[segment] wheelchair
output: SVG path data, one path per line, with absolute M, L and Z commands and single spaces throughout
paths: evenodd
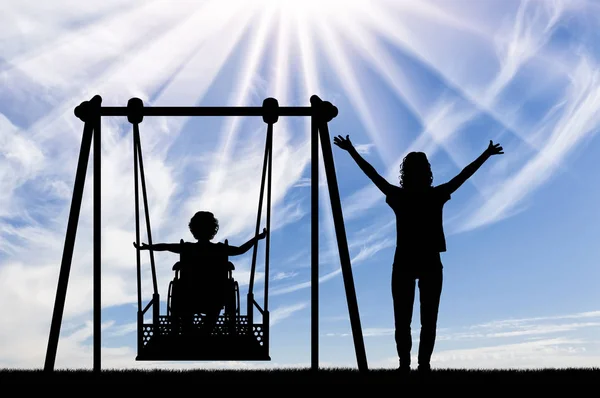
M 210 264 L 204 269 L 197 269 L 193 261 L 182 259 L 174 264 L 173 268 L 175 272 L 174 279 L 168 284 L 167 315 L 171 320 L 172 325 L 183 323 L 183 318 L 193 319 L 194 326 L 199 326 L 202 322 L 202 318 L 210 311 L 218 310 L 217 324 L 213 333 L 220 334 L 226 333 L 223 327 L 229 325 L 234 325 L 240 317 L 240 297 L 239 284 L 233 277 L 234 264 L 226 258 L 219 259 L 216 263 Z

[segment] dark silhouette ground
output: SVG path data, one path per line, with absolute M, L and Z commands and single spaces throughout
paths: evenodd
M 403 377 L 397 370 L 375 369 L 362 373 L 355 369 L 335 368 L 320 369 L 316 373 L 310 369 L 282 369 L 273 370 L 188 370 L 184 371 L 158 370 L 141 371 L 137 370 L 104 370 L 98 374 L 90 370 L 56 370 L 52 373 L 46 373 L 42 370 L 34 370 L 6 369 L 0 370 L 0 385 L 11 383 L 27 384 L 52 383 L 84 384 L 98 382 L 103 383 L 131 383 L 152 382 L 152 385 L 213 384 L 229 385 L 236 390 L 248 384 L 259 384 L 263 385 L 295 383 L 310 384 L 332 384 L 341 385 L 368 384 L 372 385 L 425 383 L 429 384 L 452 383 L 470 384 L 493 383 L 521 383 L 542 385 L 559 383 L 584 384 L 597 384 L 600 380 L 600 368 L 579 368 L 524 370 L 469 370 L 435 369 L 427 376 L 422 376 L 415 370 Z

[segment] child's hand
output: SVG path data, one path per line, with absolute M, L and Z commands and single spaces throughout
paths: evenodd
M 260 240 L 266 237 L 266 228 L 264 228 L 262 234 L 261 232 L 258 236 L 257 234 L 257 239 Z
M 148 245 L 146 243 L 142 243 L 141 246 L 138 246 L 136 242 L 133 242 L 134 247 L 137 249 L 139 248 L 139 250 L 146 250 L 148 249 Z

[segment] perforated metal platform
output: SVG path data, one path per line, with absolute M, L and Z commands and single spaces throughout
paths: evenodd
M 269 361 L 270 359 L 262 324 L 254 324 L 249 327 L 247 316 L 238 316 L 235 322 L 227 320 L 224 316 L 220 316 L 214 329 L 210 336 L 200 335 L 199 330 L 203 320 L 199 317 L 195 317 L 193 326 L 183 330 L 175 330 L 172 322 L 169 316 L 160 316 L 158 328 L 152 324 L 143 324 L 142 337 L 143 343 L 136 358 L 140 361 L 150 361 L 154 360 L 167 361 L 211 361 L 246 360 Z

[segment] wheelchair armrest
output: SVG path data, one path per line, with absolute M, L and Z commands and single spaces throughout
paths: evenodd
M 226 267 L 227 271 L 228 278 L 230 279 L 234 278 L 233 277 L 232 271 L 235 270 L 235 266 L 234 265 L 231 261 L 228 261 L 228 263 Z

